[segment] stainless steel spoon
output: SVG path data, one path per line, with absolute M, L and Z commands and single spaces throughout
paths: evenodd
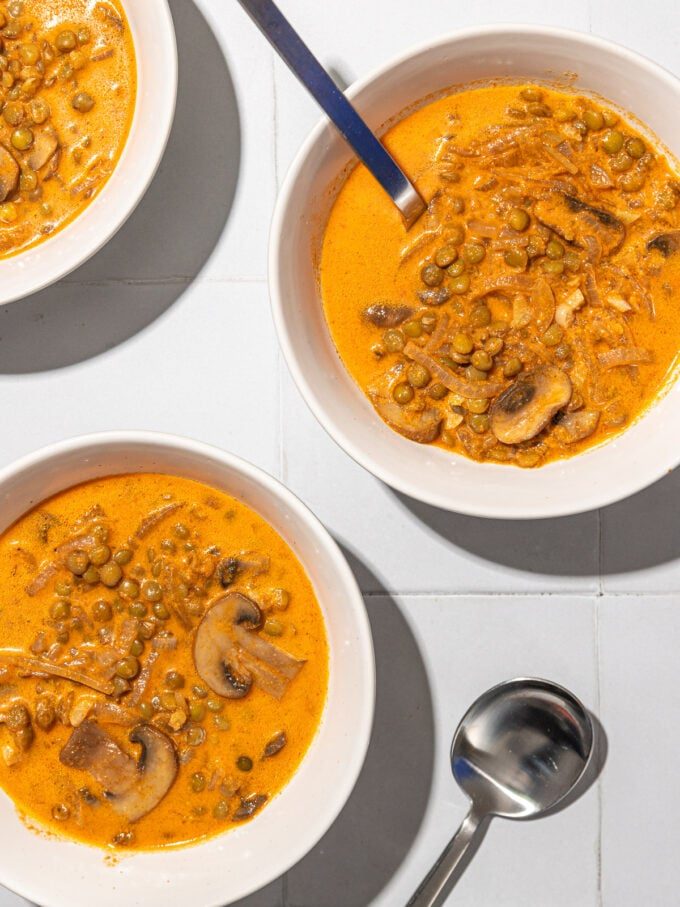
M 411 227 L 424 211 L 427 205 L 416 188 L 311 52 L 274 3 L 269 0 L 238 0 L 288 66 L 316 100 L 360 159 L 372 173 L 402 213 L 407 229 Z
M 555 806 L 574 789 L 587 767 L 593 748 L 593 726 L 589 715 L 581 703 L 566 689 L 545 680 L 520 678 L 505 682 L 487 691 L 468 710 L 455 732 L 451 749 L 451 764 L 454 778 L 473 803 L 469 813 L 427 877 L 409 902 L 408 907 L 434 907 L 456 868 L 461 862 L 482 822 L 494 816 L 516 819 L 536 818 Z

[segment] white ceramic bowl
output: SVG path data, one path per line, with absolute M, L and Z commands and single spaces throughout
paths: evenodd
M 674 469 L 680 457 L 680 385 L 676 384 L 646 415 L 615 440 L 571 459 L 532 470 L 477 463 L 440 449 L 408 442 L 385 425 L 342 365 L 327 329 L 319 293 L 316 268 L 322 234 L 332 202 L 353 158 L 339 135 L 324 121 L 312 132 L 293 163 L 280 194 L 272 226 L 269 273 L 273 313 L 282 349 L 297 386 L 318 420 L 342 448 L 376 476 L 405 494 L 445 509 L 478 516 L 504 518 L 533 518 L 563 515 L 599 507 L 629 495 Z M 558 29 L 528 26 L 496 26 L 463 30 L 414 48 L 350 88 L 349 94 L 372 127 L 378 130 L 409 106 L 434 93 L 443 94 L 451 86 L 492 78 L 548 81 L 569 72 L 577 73 L 576 90 L 599 94 L 638 115 L 676 156 L 680 155 L 680 118 L 672 113 L 680 108 L 680 81 L 650 61 L 622 47 L 588 35 Z
M 116 432 L 82 437 L 45 448 L 0 472 L 0 532 L 36 503 L 78 482 L 113 474 L 146 471 L 171 473 L 201 481 L 247 502 L 280 533 L 306 568 L 324 615 L 330 652 L 329 689 L 320 727 L 295 776 L 253 821 L 193 847 L 125 855 L 116 866 L 105 863 L 103 850 L 31 832 L 20 820 L 10 799 L 0 792 L 0 884 L 45 907 L 165 907 L 169 904 L 196 907 L 220 907 L 252 892 L 286 871 L 311 849 L 331 825 L 348 799 L 363 763 L 370 736 L 374 704 L 375 671 L 371 635 L 364 604 L 353 575 L 334 541 L 310 511 L 278 482 L 250 464 L 217 449 L 174 436 L 139 432 Z
M 132 33 L 137 60 L 138 94 L 131 130 L 120 160 L 103 189 L 75 220 L 46 240 L 24 252 L 0 261 L 0 305 L 27 296 L 57 281 L 89 259 L 115 234 L 134 210 L 151 182 L 163 155 L 174 117 L 177 89 L 177 51 L 172 17 L 166 0 L 122 0 Z

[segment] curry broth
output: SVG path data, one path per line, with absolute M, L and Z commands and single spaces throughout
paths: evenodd
M 119 0 L 0 0 L 0 258 L 13 255 L 44 240 L 77 217 L 105 185 L 121 155 L 130 130 L 135 107 L 137 87 L 135 52 L 127 18 Z
M 2 668 L 0 687 L 0 719 L 6 724 L 8 709 L 19 700 L 30 712 L 33 742 L 17 755 L 11 730 L 0 725 L 0 784 L 25 814 L 45 828 L 91 844 L 145 849 L 187 843 L 227 830 L 260 809 L 277 793 L 296 771 L 318 727 L 327 689 L 328 655 L 323 619 L 307 574 L 278 533 L 245 504 L 199 483 L 167 475 L 139 474 L 101 479 L 70 489 L 40 504 L 0 536 Z M 226 592 L 243 594 L 262 608 L 262 627 L 249 631 L 298 660 L 301 667 L 279 700 L 254 682 L 242 699 L 225 699 L 208 688 L 196 669 L 192 645 L 211 603 Z M 169 790 L 147 814 L 130 823 L 108 803 L 101 786 L 87 770 L 66 767 L 59 758 L 71 735 L 94 721 L 130 755 L 137 757 L 140 749 L 128 740 L 132 728 L 141 724 L 161 729 L 177 754 L 179 770 Z M 155 625 L 152 639 L 144 639 L 137 659 L 140 670 L 154 651 L 159 651 L 147 686 L 136 705 L 131 704 L 141 671 L 127 681 L 128 690 L 108 698 L 70 680 L 25 675 L 13 663 L 12 652 L 27 654 L 44 662 L 78 665 L 87 676 L 120 678 L 97 661 L 96 654 L 127 637 L 117 655 L 120 660 L 130 651 L 129 620 L 140 630 L 146 621 Z M 61 564 L 68 539 L 88 538 L 99 525 L 111 552 L 136 549 L 114 588 L 80 579 Z M 143 596 L 156 571 L 166 591 L 165 573 L 153 566 L 163 560 L 184 574 L 191 591 L 185 601 L 168 591 L 153 605 Z M 87 703 L 113 701 L 126 725 L 97 717 Z M 147 514 L 159 513 L 173 503 L 181 505 L 140 538 L 135 533 Z M 43 730 L 36 702 L 51 701 L 57 717 Z M 130 606 L 142 603 L 146 614 L 131 619 Z M 60 567 L 37 592 L 50 563 Z M 166 639 L 177 640 L 175 649 L 154 648 Z M 183 683 L 169 686 L 170 672 L 180 673 Z M 138 595 L 129 596 L 129 579 L 141 586 Z M 110 619 L 102 619 L 101 601 L 110 604 Z M 279 740 L 271 756 L 262 757 L 271 740 Z M 58 609 L 66 601 L 71 603 L 67 618 Z M 159 604 L 168 610 L 155 617 Z M 177 615 L 188 617 L 186 629 Z
M 620 432 L 660 395 L 675 369 L 680 333 L 680 315 L 674 298 L 680 289 L 680 252 L 647 245 L 659 234 L 669 234 L 680 247 L 680 182 L 662 151 L 643 140 L 644 155 L 624 160 L 628 143 L 614 153 L 620 133 L 625 143 L 642 137 L 630 123 L 591 99 L 538 86 L 497 85 L 462 91 L 435 101 L 410 114 L 388 131 L 384 142 L 430 202 L 428 211 L 407 235 L 399 213 L 362 164 L 350 172 L 333 205 L 323 239 L 319 275 L 325 314 L 334 343 L 348 371 L 391 426 L 413 440 L 430 442 L 476 459 L 530 466 L 573 455 Z M 568 375 L 572 386 L 570 404 L 556 415 L 569 417 L 558 433 L 550 421 L 539 433 L 515 445 L 502 444 L 489 427 L 490 401 L 531 369 L 547 366 Z M 580 245 L 579 238 L 562 234 L 557 219 L 545 227 L 536 209 L 571 194 L 599 209 L 594 218 L 611 216 L 624 224 L 626 242 L 609 256 Z M 538 326 L 533 296 L 537 282 L 552 299 L 553 314 L 570 296 L 577 301 L 563 331 L 553 318 Z M 475 356 L 488 350 L 491 368 L 473 370 L 482 400 L 454 394 Z M 618 346 L 622 339 L 639 354 L 627 367 L 601 367 L 598 357 Z M 418 364 L 435 355 L 452 387 L 442 386 L 441 377 Z M 516 231 L 507 223 L 510 214 L 519 208 L 528 223 Z M 474 245 L 483 260 L 464 262 L 465 248 Z M 516 301 L 520 297 L 528 324 L 518 324 Z M 557 343 L 542 342 L 552 326 Z M 537 254 L 524 254 L 536 236 Z M 566 427 L 581 420 L 581 430 L 568 433 Z M 545 254 L 551 239 L 558 258 Z M 619 158 L 627 169 L 615 171 Z M 498 152 L 485 153 L 496 141 Z M 602 148 L 606 138 L 614 154 Z

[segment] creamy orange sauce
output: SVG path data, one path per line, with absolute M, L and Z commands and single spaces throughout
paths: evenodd
M 45 240 L 76 217 L 102 189 L 119 160 L 128 136 L 134 112 L 137 88 L 135 50 L 123 6 L 118 0 L 1 0 L 0 10 L 0 257 L 7 257 Z
M 23 814 L 55 833 L 102 847 L 152 848 L 196 842 L 242 823 L 238 811 L 253 796 L 267 797 L 255 811 L 256 816 L 293 776 L 318 728 L 327 690 L 328 654 L 323 618 L 308 576 L 286 543 L 262 518 L 241 501 L 193 481 L 168 475 L 137 474 L 105 478 L 72 488 L 40 504 L 0 536 L 0 721 L 0 784 Z M 244 594 L 261 609 L 262 623 L 250 632 L 303 664 L 279 700 L 255 682 L 243 699 L 227 699 L 210 690 L 196 668 L 192 646 L 203 617 L 225 592 Z M 178 761 L 177 776 L 168 791 L 148 814 L 131 823 L 108 803 L 106 793 L 89 771 L 65 766 L 59 756 L 75 729 L 92 720 L 136 760 L 140 748 L 129 741 L 130 729 L 151 724 L 169 739 Z M 59 666 L 72 666 L 88 677 L 120 686 L 113 695 L 103 695 L 71 680 L 45 676 L 26 676 L 14 656 Z M 18 704 L 28 711 L 31 728 L 24 748 L 8 724 L 11 709 Z M 98 714 L 96 702 L 112 704 L 127 721 L 123 726 Z M 172 504 L 179 506 L 138 538 L 145 518 Z M 74 555 L 86 554 L 92 574 L 73 575 Z M 133 651 L 134 675 L 125 681 L 116 668 Z M 142 696 L 135 690 L 148 659 L 156 658 Z M 284 732 L 286 743 L 276 754 L 264 758 L 265 747 Z M 115 581 L 118 557 L 121 576 Z
M 430 202 L 428 212 L 408 234 L 397 211 L 362 164 L 353 169 L 336 197 L 324 235 L 319 274 L 325 313 L 334 343 L 348 371 L 392 427 L 414 440 L 433 443 L 478 460 L 534 466 L 575 454 L 624 430 L 659 396 L 674 373 L 679 346 L 680 232 L 675 240 L 678 250 L 648 245 L 655 237 L 680 231 L 680 181 L 674 164 L 619 113 L 587 97 L 537 86 L 499 85 L 462 91 L 437 100 L 408 115 L 387 133 L 385 143 Z M 571 388 L 553 400 L 562 404 L 537 434 L 513 444 L 504 442 L 514 435 L 494 432 L 496 401 L 511 384 L 547 367 L 561 370 Z M 624 349 L 632 365 L 612 366 L 609 352 Z M 392 312 L 395 324 L 376 324 L 366 313 L 382 314 Z M 478 397 L 458 393 L 461 382 L 480 389 Z M 569 206 L 583 202 L 591 207 L 574 212 Z M 445 375 L 426 366 L 434 359 Z

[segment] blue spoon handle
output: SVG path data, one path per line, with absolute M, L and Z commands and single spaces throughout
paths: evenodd
M 315 99 L 357 155 L 392 199 L 403 215 L 408 229 L 423 212 L 426 206 L 418 191 L 332 79 L 274 3 L 269 0 L 239 0 L 239 2 L 292 71 Z

